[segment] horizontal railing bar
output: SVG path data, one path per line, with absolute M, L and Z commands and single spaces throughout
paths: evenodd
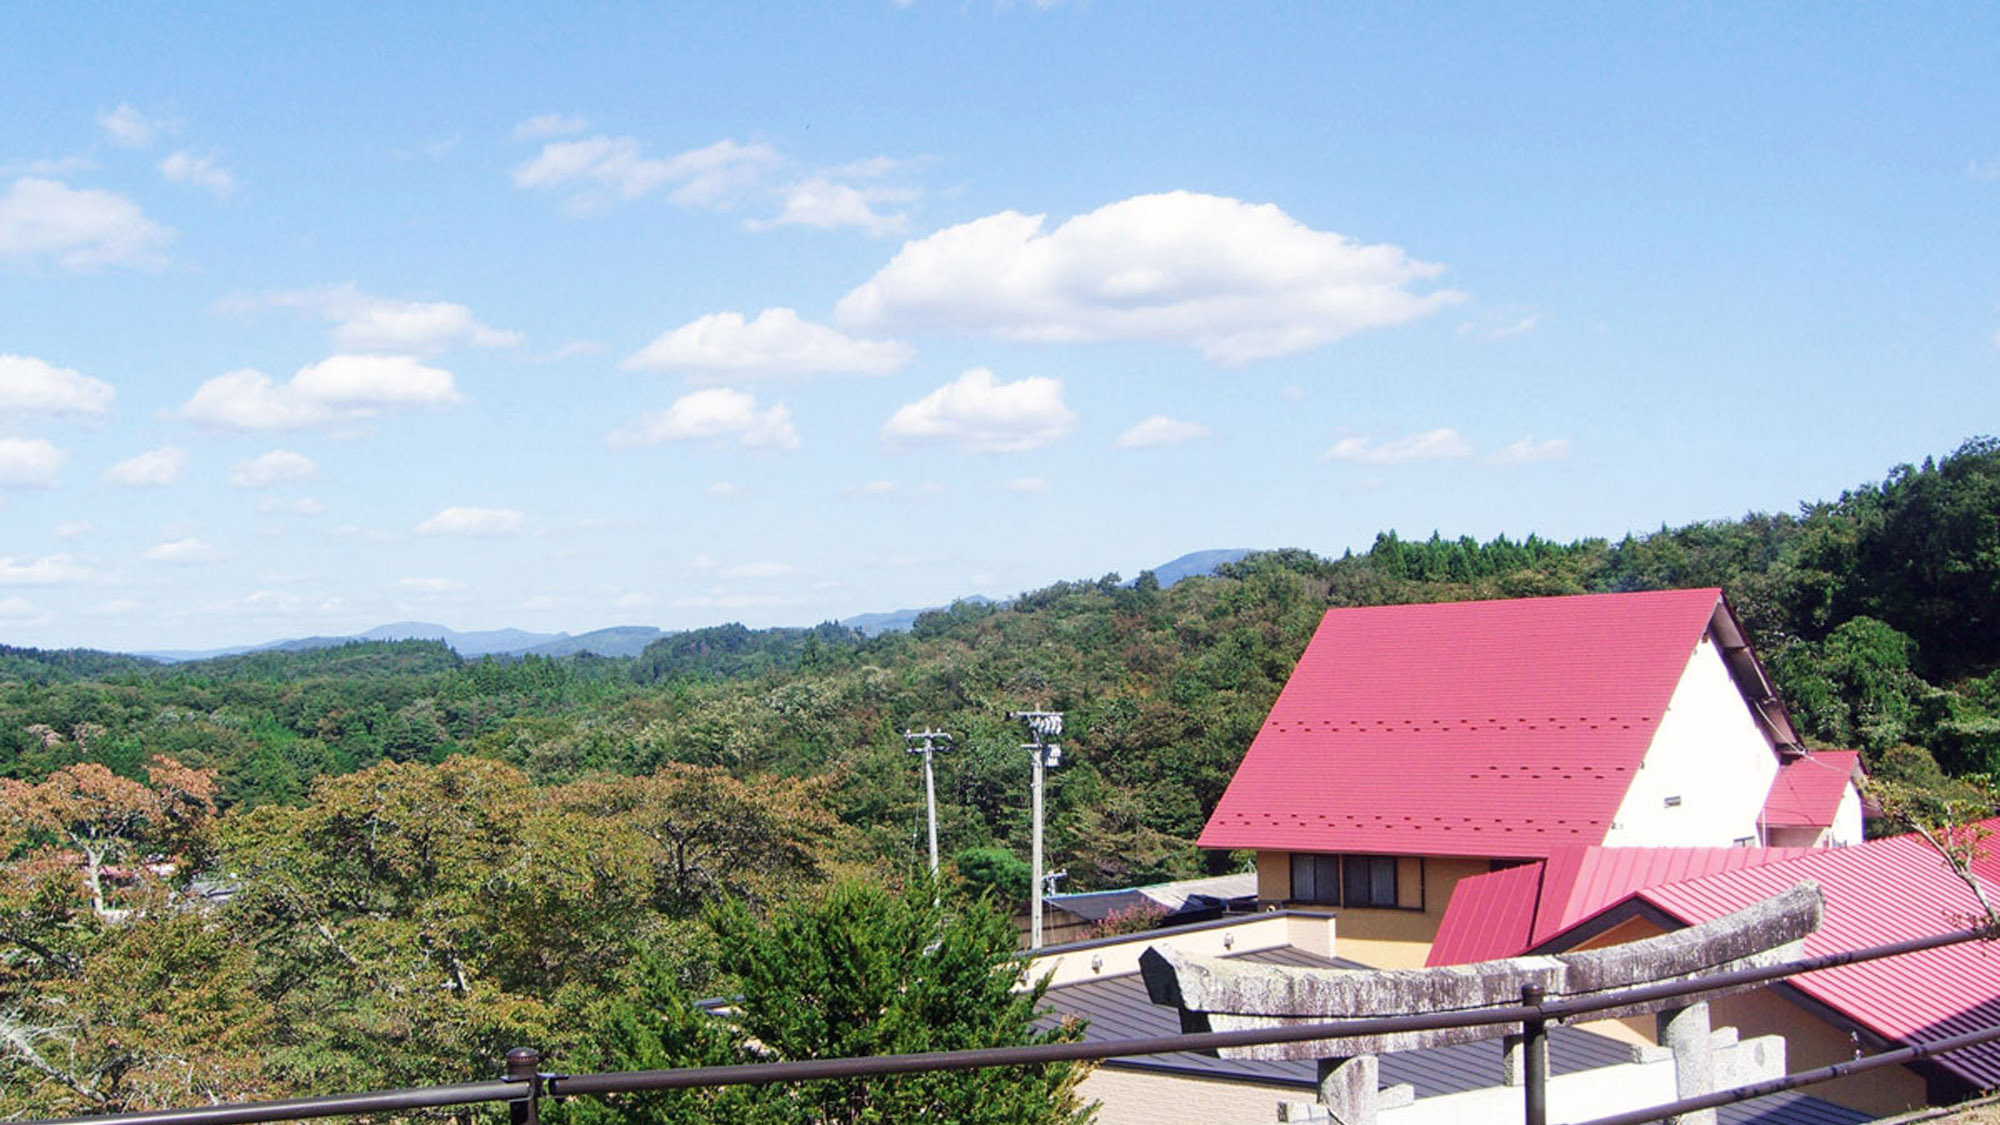
M 1998 1026 L 1883 1052 L 1777 1078 L 1641 1109 L 1578 1122 L 1573 1125 L 1639 1125 L 1679 1114 L 1751 1100 L 1864 1072 L 2000 1040 L 2000 1026 Z
M 868 1077 L 1002 1066 L 1020 1066 L 1393 1034 L 1406 1032 L 1514 1024 L 1533 1018 L 1557 1020 L 1649 1001 L 1696 994 L 1980 939 L 1988 934 L 1977 928 L 1670 983 L 1549 1001 L 1536 1005 L 1295 1023 L 1231 1031 L 953 1051 L 547 1077 L 546 1094 L 567 1097 L 711 1086 Z M 523 1082 L 493 1081 L 292 1100 L 82 1117 L 25 1123 L 32 1125 L 238 1125 L 499 1101 L 518 1101 L 528 1095 Z M 1963 1036 L 1858 1059 L 1879 1066 L 1954 1049 Z M 1639 1116 L 1583 1123 L 1593 1125 L 1654 1119 Z
M 303 1120 L 327 1117 L 399 1111 L 521 1099 L 529 1092 L 526 1083 L 494 1080 L 480 1082 L 267 1102 L 241 1103 L 173 1110 L 148 1111 L 59 1119 L 69 1125 L 115 1122 L 119 1125 L 243 1125 L 247 1123 Z
M 1389 1034 L 1399 1032 L 1518 1023 L 1536 1013 L 1532 1007 L 1515 1006 L 1419 1015 L 1349 1019 L 1236 1030 L 1110 1040 L 1049 1043 L 1026 1046 L 845 1058 L 792 1060 L 779 1062 L 585 1075 L 555 1075 L 548 1082 L 549 1095 L 560 1097 L 727 1085 L 760 1085 L 780 1082 L 893 1075 L 986 1067 L 1044 1065 L 1053 1063 Z

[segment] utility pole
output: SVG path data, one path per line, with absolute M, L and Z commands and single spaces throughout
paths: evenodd
M 1038 949 L 1042 947 L 1044 886 L 1043 863 L 1043 815 L 1045 770 L 1061 765 L 1061 747 L 1048 740 L 1061 735 L 1063 728 L 1063 713 L 1039 711 L 1009 712 L 1009 718 L 1023 721 L 1034 741 L 1023 746 L 1030 754 L 1032 766 L 1032 828 L 1031 877 L 1032 895 L 1030 949 Z
M 919 732 L 905 731 L 903 737 L 906 743 L 906 754 L 922 754 L 926 798 L 930 870 L 934 882 L 939 876 L 940 864 L 933 765 L 933 752 L 951 749 L 953 737 L 945 732 L 927 729 Z

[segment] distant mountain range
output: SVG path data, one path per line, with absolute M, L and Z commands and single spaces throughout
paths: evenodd
M 262 651 L 303 651 L 363 641 L 439 640 L 465 658 L 536 656 L 558 657 L 588 652 L 607 657 L 635 656 L 668 632 L 652 626 L 617 626 L 579 634 L 532 632 L 514 629 L 460 632 L 435 623 L 407 621 L 381 625 L 356 635 L 295 638 L 210 650 L 154 650 L 130 654 L 171 663 L 187 662 Z M 1193 552 L 1151 569 L 1163 588 L 1189 577 L 1210 574 L 1222 565 L 1240 560 L 1252 549 L 1219 549 Z M 919 615 L 937 607 L 858 614 L 838 622 L 869 636 L 909 629 Z M 974 604 L 992 604 L 991 600 L 975 594 L 961 600 Z

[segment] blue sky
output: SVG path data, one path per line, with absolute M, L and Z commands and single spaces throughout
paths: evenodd
M 2000 12 L 1982 7 L 1604 7 L 913 3 L 904 5 L 204 6 L 202 10 L 14 4 L 0 46 L 0 642 L 46 646 L 205 647 L 424 619 L 462 629 L 795 624 L 1138 569 L 1208 546 L 1364 548 L 1376 533 L 1608 535 L 1824 498 L 1997 426 L 2000 366 Z

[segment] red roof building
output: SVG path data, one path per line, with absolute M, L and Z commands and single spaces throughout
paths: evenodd
M 1739 849 L 1744 862 L 1732 863 L 1698 851 L 1664 850 L 1656 856 L 1583 855 L 1461 881 L 1433 950 L 1432 964 L 1453 964 L 1530 952 L 1555 952 L 1629 940 L 1709 921 L 1813 879 L 1825 895 L 1825 921 L 1804 943 L 1807 955 L 1837 952 L 1962 929 L 1983 912 L 1975 894 L 1922 837 L 1904 835 L 1836 849 Z M 1789 1042 L 1791 1071 L 1808 1069 L 1849 1058 L 1857 1048 L 1876 1049 L 2000 1025 L 2000 958 L 1986 945 L 1965 944 L 1813 972 L 1753 994 L 1715 1001 L 1714 1023 L 1738 1027 L 1741 1035 L 1784 1034 Z M 1819 1095 L 1879 1113 L 1958 1098 L 2000 1084 L 2000 1044 L 1988 1044 Z M 2000 903 L 2000 865 L 1990 845 L 1973 867 L 1989 898 Z M 1550 895 L 1566 899 L 1560 909 L 1547 909 Z
M 1261 900 L 1342 909 L 1342 955 L 1391 967 L 1422 963 L 1453 886 L 1460 878 L 1582 847 L 1732 847 L 1775 843 L 1765 826 L 1767 805 L 1787 816 L 1821 807 L 1818 771 L 1798 775 L 1810 793 L 1770 800 L 1783 763 L 1807 754 L 1719 589 L 1338 609 L 1328 612 L 1199 837 L 1202 847 L 1257 850 Z M 1814 842 L 1843 843 L 1860 838 L 1858 793 L 1851 835 L 1829 823 Z

